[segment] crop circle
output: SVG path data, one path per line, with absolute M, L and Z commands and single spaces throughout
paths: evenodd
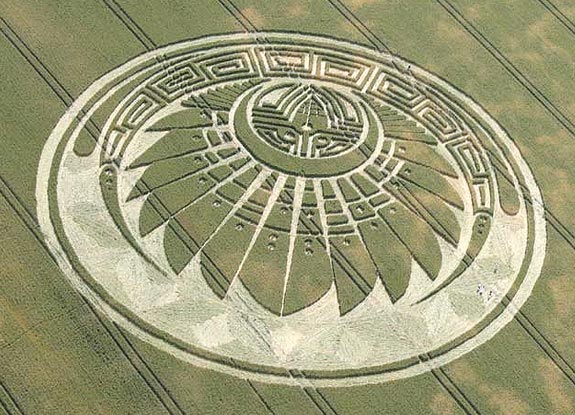
M 152 344 L 194 364 L 266 382 L 299 384 L 303 375 L 316 386 L 342 386 L 385 381 L 419 374 L 447 363 L 487 341 L 508 323 L 530 294 L 542 267 L 546 238 L 541 195 L 525 160 L 502 128 L 474 101 L 438 77 L 400 58 L 348 43 L 315 36 L 269 33 L 262 35 L 223 35 L 174 44 L 137 57 L 94 82 L 67 111 L 50 136 L 41 159 L 37 184 L 38 216 L 49 247 L 75 287 L 116 322 Z

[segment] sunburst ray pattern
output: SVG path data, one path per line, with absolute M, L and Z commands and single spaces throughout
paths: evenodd
M 439 149 L 440 143 L 429 130 L 400 111 L 382 103 L 371 102 L 370 107 L 380 124 L 378 154 L 367 154 L 374 146 L 365 146 L 366 114 L 357 101 L 329 88 L 293 84 L 273 87 L 249 104 L 253 115 L 251 126 L 262 141 L 288 154 L 307 159 L 323 158 L 338 163 L 338 156 L 355 151 L 364 159 L 355 169 L 333 177 L 312 177 L 273 169 L 273 160 L 262 164 L 238 141 L 230 120 L 232 109 L 239 98 L 259 86 L 248 82 L 214 89 L 184 100 L 179 109 L 148 128 L 148 134 L 161 134 L 160 138 L 133 161 L 129 168 L 144 170 L 127 201 L 144 198 L 139 223 L 141 237 L 163 229 L 165 254 L 173 270 L 179 274 L 195 255 L 199 257 L 204 278 L 215 294 L 224 299 L 232 284 L 239 280 L 263 307 L 278 315 L 288 315 L 310 306 L 321 298 L 335 285 L 341 315 L 346 314 L 364 301 L 379 279 L 393 304 L 402 298 L 408 289 L 414 262 L 420 267 L 431 283 L 438 277 L 442 263 L 442 244 L 456 248 L 460 241 L 462 225 L 457 213 L 464 211 L 464 202 L 456 186 L 461 174 Z M 162 200 L 169 213 L 167 219 L 153 210 L 152 197 Z

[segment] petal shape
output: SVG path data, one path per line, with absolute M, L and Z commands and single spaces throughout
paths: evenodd
M 363 301 L 373 288 L 378 275 L 378 271 L 373 262 L 369 253 L 360 237 L 356 235 L 347 235 L 349 236 L 330 237 L 330 244 L 332 259 L 334 263 L 334 273 L 336 286 L 341 315 L 345 314 L 350 311 Z
M 288 250 L 289 246 L 289 235 L 266 228 L 260 233 L 241 270 L 240 275 L 240 279 L 245 287 L 257 302 L 276 315 L 280 315 L 281 311 L 284 283 L 286 275 Z
M 139 219 L 138 217 L 140 235 L 145 236 L 165 223 L 165 217 L 161 215 L 158 211 L 158 202 L 155 195 L 150 195 L 145 202 L 140 212 Z M 165 212 L 167 217 L 169 216 L 169 212 Z
M 339 309 L 342 316 L 353 310 L 358 305 L 365 300 L 370 291 L 364 288 L 356 282 L 355 278 L 350 275 L 339 261 L 335 260 L 333 262 L 334 278 L 336 287 Z
M 449 206 L 441 199 L 432 193 L 409 182 L 400 179 L 398 192 L 402 195 L 407 206 L 431 226 L 436 233 L 449 243 L 454 246 L 458 244 L 461 232 L 461 227 L 455 215 Z
M 141 235 L 144 236 L 163 224 L 163 222 L 154 211 L 156 210 L 154 206 L 153 200 L 161 200 L 163 206 L 170 214 L 174 214 L 205 194 L 216 185 L 216 181 L 212 179 L 207 175 L 202 174 L 200 175 L 193 175 L 181 181 L 172 183 L 155 191 L 154 194 L 149 196 L 144 203 L 141 209 L 139 222 Z
M 364 242 L 371 256 L 376 264 L 383 284 L 392 302 L 393 303 L 400 299 L 404 294 L 407 289 L 410 278 L 412 257 L 410 252 L 400 240 L 395 235 L 381 218 L 377 218 L 370 221 L 363 222 L 358 225 Z
M 484 212 L 477 215 L 472 228 L 472 236 L 465 256 L 462 261 L 449 277 L 436 288 L 419 301 L 417 302 L 419 303 L 429 298 L 447 286 L 460 276 L 473 262 L 481 250 L 488 236 L 491 225 L 492 217 Z
M 151 164 L 155 162 L 187 154 L 192 154 L 208 148 L 209 146 L 206 140 L 203 136 L 201 130 L 180 130 L 176 129 L 167 132 L 153 145 L 137 158 L 130 166 L 131 169 L 140 167 Z
M 200 128 L 212 126 L 212 122 L 208 112 L 200 108 L 182 108 L 182 110 L 168 115 L 157 122 L 147 130 L 155 131 L 162 130 L 183 129 Z
M 175 228 L 175 223 L 171 226 L 167 226 L 164 233 L 164 240 L 163 240 L 166 257 L 170 266 L 176 273 L 180 273 L 183 269 L 190 261 L 197 251 L 192 248 L 192 243 L 186 243 L 187 238 L 183 238 L 180 233 L 177 232 Z
M 309 306 L 317 301 L 327 293 L 332 285 L 333 277 L 331 266 L 330 259 L 326 251 L 324 239 L 320 237 L 314 238 L 310 236 L 298 235 L 295 240 L 287 283 L 283 311 L 283 315 L 289 315 Z
M 496 157 L 493 154 L 489 153 L 489 158 L 493 167 L 497 183 L 499 202 L 503 211 L 509 215 L 515 216 L 519 212 L 520 206 L 520 202 L 517 191 L 514 186 L 512 178 L 508 171 L 507 167 Z
M 252 224 L 240 217 L 235 215 L 226 222 L 204 247 L 201 261 L 202 267 L 206 269 L 205 277 L 207 282 L 217 295 L 222 288 L 226 293 L 230 284 L 236 275 L 238 270 L 255 232 L 256 227 Z M 219 280 L 219 284 L 214 282 Z
M 440 173 L 455 178 L 459 177 L 448 161 L 437 152 L 434 147 L 426 144 L 417 142 L 408 142 L 406 143 L 397 143 L 398 148 L 394 154 L 394 156 L 400 159 L 410 161 L 410 162 L 428 167 Z
M 451 205 L 460 209 L 464 209 L 464 205 L 460 195 L 446 179 L 443 175 L 432 169 L 409 162 L 405 162 L 399 174 L 402 179 L 412 183 L 430 192 Z
M 397 237 L 411 253 L 414 258 L 431 279 L 435 279 L 437 276 L 441 267 L 442 259 L 442 254 L 437 239 L 433 230 L 426 222 L 421 219 L 414 213 L 399 203 L 392 203 L 379 210 L 379 214 Z
M 145 183 L 149 190 L 153 190 L 159 187 L 182 180 L 195 173 L 204 170 L 210 166 L 210 161 L 203 155 L 186 155 L 186 156 L 164 160 L 157 161 L 147 168 L 138 182 Z

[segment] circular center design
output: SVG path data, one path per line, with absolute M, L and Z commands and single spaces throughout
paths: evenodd
M 319 86 L 314 83 L 305 84 L 301 82 L 280 83 L 262 90 L 259 95 L 255 96 L 249 112 L 250 119 L 257 132 L 258 136 L 272 146 L 288 154 L 298 157 L 311 159 L 333 157 L 358 147 L 370 128 L 374 128 L 364 115 L 365 111 L 353 96 L 349 97 L 331 87 Z
M 441 366 L 489 339 L 510 320 L 529 295 L 541 269 L 545 247 L 545 230 L 540 193 L 525 161 L 502 128 L 472 100 L 437 77 L 401 59 L 358 46 L 317 37 L 266 33 L 265 38 L 240 35 L 215 37 L 172 45 L 134 59 L 95 82 L 60 120 L 45 147 L 38 175 L 39 218 L 46 238 L 73 284 L 120 324 L 160 348 L 199 365 L 262 381 L 299 384 L 304 373 L 314 385 L 349 385 L 411 376 Z
M 282 80 L 264 83 L 248 91 L 239 98 L 239 104 L 232 114 L 235 136 L 256 159 L 279 171 L 301 176 L 320 177 L 331 177 L 344 174 L 358 167 L 366 161 L 383 138 L 383 133 L 373 109 L 358 95 L 354 95 L 350 88 L 343 88 L 336 84 L 326 84 L 300 81 L 287 83 Z

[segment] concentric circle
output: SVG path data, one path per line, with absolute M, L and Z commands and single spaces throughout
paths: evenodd
M 74 286 L 118 323 L 160 348 L 197 365 L 266 382 L 300 384 L 303 378 L 317 386 L 341 386 L 385 381 L 419 374 L 451 361 L 488 340 L 508 323 L 529 295 L 542 267 L 546 238 L 541 195 L 526 163 L 508 136 L 486 112 L 464 94 L 433 75 L 397 57 L 351 44 L 313 36 L 267 33 L 263 35 L 224 35 L 171 45 L 136 58 L 94 82 L 62 117 L 45 146 L 39 169 L 37 193 L 39 219 L 48 244 Z
M 336 177 L 352 171 L 369 162 L 376 149 L 380 151 L 383 140 L 383 131 L 374 108 L 358 95 L 352 95 L 352 90 L 343 89 L 337 85 L 325 86 L 316 81 L 307 82 L 303 80 L 287 83 L 283 79 L 266 82 L 251 89 L 238 98 L 238 105 L 230 115 L 233 134 L 249 153 L 263 164 L 280 173 L 306 177 Z

